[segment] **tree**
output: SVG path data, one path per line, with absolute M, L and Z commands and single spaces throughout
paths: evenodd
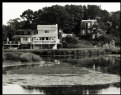
M 87 7 L 85 6 L 83 6 L 84 14 L 83 19 L 87 20 L 88 19 L 94 19 L 99 15 L 100 11 L 101 10 L 99 6 L 95 5 L 87 5 Z
M 14 18 L 16 19 L 11 19 L 8 21 L 8 25 L 13 29 L 19 29 L 20 27 L 20 18 Z
M 73 45 L 78 43 L 78 40 L 75 35 L 70 36 L 72 35 L 70 35 L 65 36 L 67 37 L 62 37 L 61 41 L 63 45 L 64 48 L 65 46 L 65 48 L 69 46 L 70 44 Z
M 15 29 L 11 29 L 11 28 L 12 27 L 3 25 L 2 28 L 3 37 L 3 41 L 6 41 L 8 36 L 9 40 L 12 40 L 12 38 L 15 34 Z
M 32 24 L 34 15 L 34 12 L 31 10 L 29 9 L 25 11 L 22 13 L 23 14 L 19 16 L 25 21 L 26 30 L 27 29 L 31 29 L 32 28 Z
M 65 8 L 67 14 L 67 18 L 65 23 L 64 32 L 69 33 L 79 34 L 78 33 L 79 29 L 80 24 L 79 26 L 81 20 L 83 16 L 83 12 L 82 7 L 81 5 L 77 6 L 75 5 L 66 5 Z
M 67 20 L 68 16 L 63 6 L 56 5 L 49 7 L 45 7 L 42 9 L 42 13 L 41 18 L 45 25 L 46 24 L 58 24 L 59 29 L 64 29 L 64 26 Z
M 120 14 L 121 12 L 120 11 L 116 11 L 116 12 L 111 13 L 111 15 L 109 19 L 109 20 L 111 23 L 111 27 L 110 27 L 108 32 L 111 36 L 112 34 L 112 36 L 116 43 L 116 45 L 120 45 L 120 34 L 121 36 L 120 29 L 121 31 L 120 22 Z

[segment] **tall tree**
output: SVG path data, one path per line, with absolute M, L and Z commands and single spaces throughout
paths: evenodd
M 22 13 L 23 14 L 19 16 L 26 22 L 25 25 L 27 29 L 31 29 L 32 27 L 32 25 L 34 14 L 32 10 L 29 9 L 25 11 Z
M 83 6 L 84 14 L 83 20 L 84 19 L 94 19 L 99 15 L 100 11 L 101 10 L 99 6 L 95 5 L 86 5 L 88 6 Z
M 19 22 L 21 21 L 20 18 L 14 18 L 16 19 L 11 19 L 7 22 L 9 26 L 13 29 L 19 29 L 20 27 L 20 23 Z

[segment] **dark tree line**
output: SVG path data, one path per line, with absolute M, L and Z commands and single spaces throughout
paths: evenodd
M 114 12 L 110 14 L 108 11 L 104 10 L 102 10 L 99 6 L 95 5 L 81 6 L 83 5 L 67 5 L 63 6 L 57 5 L 53 5 L 55 6 L 47 7 L 42 8 L 44 9 L 40 9 L 37 11 L 33 11 L 30 9 L 24 11 L 20 16 L 20 18 L 18 18 L 12 19 L 8 21 L 8 25 L 6 26 L 3 25 L 3 40 L 6 40 L 6 36 L 7 37 L 11 38 L 13 35 L 18 34 L 20 34 L 17 32 L 21 32 L 18 30 L 32 30 L 26 33 L 25 34 L 34 34 L 29 32 L 35 32 L 36 28 L 37 30 L 37 25 L 55 24 L 58 24 L 59 29 L 61 29 L 64 31 L 62 32 L 69 33 L 78 34 L 78 33 L 80 29 L 80 22 L 83 18 L 83 20 L 91 19 L 95 19 L 96 17 L 100 17 L 99 23 L 99 27 L 108 34 L 110 34 L 115 40 L 119 41 L 120 37 L 119 38 L 120 32 L 120 11 Z M 24 32 L 22 33 L 24 34 Z M 23 20 L 20 20 L 21 19 Z

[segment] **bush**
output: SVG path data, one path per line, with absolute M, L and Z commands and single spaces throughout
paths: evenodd
M 20 61 L 23 62 L 27 62 L 36 61 L 40 61 L 41 59 L 39 56 L 31 53 L 23 53 L 20 57 Z
M 9 60 L 18 61 L 25 62 L 36 61 L 40 61 L 41 60 L 40 56 L 37 55 L 32 53 L 28 53 L 16 52 L 7 52 L 3 54 L 3 60 Z
M 4 58 L 3 60 L 12 60 L 19 61 L 20 59 L 20 55 L 23 53 L 19 52 L 7 52 L 3 54 Z

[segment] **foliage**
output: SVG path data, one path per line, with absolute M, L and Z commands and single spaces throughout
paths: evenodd
M 87 5 L 87 8 L 86 6 L 82 7 L 84 8 L 84 14 L 83 19 L 95 19 L 97 17 L 101 10 L 99 6 L 93 5 Z
M 98 21 L 98 28 L 96 29 L 100 29 L 105 33 L 106 33 L 101 39 L 108 37 L 110 35 L 115 40 L 117 45 L 120 45 L 120 36 L 119 38 L 120 32 L 120 11 L 115 12 L 111 13 L 107 12 L 109 11 L 103 10 L 99 7 L 101 6 L 91 5 L 84 6 L 80 5 L 68 5 L 62 6 L 58 5 L 54 5 L 50 7 L 45 7 L 42 9 L 37 10 L 39 11 L 33 11 L 29 9 L 24 11 L 20 16 L 20 18 L 17 18 L 9 20 L 8 23 L 10 25 L 6 26 L 3 26 L 3 40 L 7 40 L 6 39 L 8 36 L 11 40 L 11 37 L 16 34 L 15 30 L 25 30 L 31 29 L 32 30 L 36 30 L 37 26 L 37 25 L 41 25 L 46 24 L 44 25 L 51 24 L 58 24 L 58 28 L 63 30 L 64 33 L 72 33 L 78 36 L 80 29 L 80 22 L 83 18 L 83 20 L 94 19 L 98 17 L 99 18 Z M 92 35 L 93 34 L 88 34 L 90 35 L 86 35 L 85 40 L 92 40 L 90 39 Z M 96 34 L 97 31 L 96 31 L 92 33 L 95 34 Z M 23 31 L 25 32 L 27 31 Z
M 78 40 L 75 35 L 70 36 L 72 35 L 70 35 L 65 36 L 67 37 L 62 37 L 61 42 L 62 40 L 63 47 L 68 47 L 68 46 L 70 43 L 72 47 L 74 45 L 72 44 L 77 44 L 78 42 Z
M 3 54 L 4 58 L 4 60 L 9 60 L 20 61 L 20 55 L 23 53 L 17 52 L 7 52 Z
M 8 37 L 11 41 L 12 39 L 12 38 L 15 34 L 15 29 L 11 29 L 10 26 L 7 26 L 3 25 L 2 28 L 2 32 L 3 38 L 2 36 L 3 39 L 1 40 L 6 41 L 7 39 Z
M 41 59 L 39 56 L 31 53 L 23 53 L 20 57 L 20 61 L 23 62 L 27 62 L 36 61 L 40 61 Z
M 42 59 L 37 55 L 32 53 L 28 53 L 16 52 L 7 52 L 3 54 L 3 60 L 11 60 L 25 62 L 35 61 L 39 61 Z

